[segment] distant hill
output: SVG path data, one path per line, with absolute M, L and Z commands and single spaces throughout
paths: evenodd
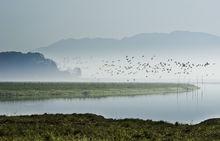
M 31 53 L 11 52 L 0 52 L 0 81 L 45 81 L 64 80 L 72 78 L 68 72 L 63 72 L 58 70 L 57 66 L 54 61 L 45 58 L 42 54 L 38 53 Z
M 92 38 L 72 39 L 61 40 L 49 46 L 36 49 L 35 51 L 40 52 L 47 56 L 54 58 L 54 57 L 73 56 L 104 56 L 114 54 L 118 54 L 122 53 L 126 54 L 137 52 L 142 52 L 140 53 L 149 52 L 156 53 L 160 52 L 171 53 L 177 53 L 187 52 L 195 53 L 199 51 L 203 51 L 208 50 L 218 49 L 220 45 L 220 37 L 210 34 L 199 32 L 177 31 L 169 33 L 145 33 L 136 35 L 131 37 L 127 37 L 119 40 L 115 39 L 96 38 Z

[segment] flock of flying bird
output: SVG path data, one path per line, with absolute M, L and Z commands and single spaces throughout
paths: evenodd
M 171 74 L 172 75 L 179 77 L 183 75 L 188 76 L 194 72 L 204 70 L 210 66 L 212 66 L 216 64 L 214 63 L 207 62 L 203 63 L 194 63 L 190 61 L 183 62 L 175 60 L 176 59 L 170 58 L 162 61 L 158 61 L 159 57 L 154 56 L 150 57 L 143 55 L 141 56 L 125 56 L 118 59 L 110 60 L 112 59 L 104 60 L 104 59 L 97 61 L 97 58 L 90 57 L 89 60 L 86 61 L 79 57 L 77 58 L 65 58 L 62 61 L 63 66 L 60 67 L 67 68 L 71 65 L 73 65 L 79 67 L 83 70 L 87 71 L 88 74 L 90 72 L 91 62 L 92 60 L 92 67 L 97 66 L 96 70 L 98 71 L 93 74 L 91 74 L 91 76 L 98 80 L 98 76 L 105 76 L 107 73 L 111 78 L 115 77 L 117 78 L 123 76 L 128 79 L 126 81 L 136 81 L 136 78 L 135 80 L 137 74 L 143 78 L 147 79 L 152 77 L 161 78 L 165 75 Z M 207 73 L 202 75 L 206 76 L 211 75 Z M 128 80 L 131 78 L 132 78 L 132 80 Z
M 200 69 L 198 70 L 204 69 L 211 65 L 215 65 L 215 63 L 206 62 L 203 64 L 196 64 L 189 61 L 185 62 L 183 62 L 177 61 L 171 58 L 164 61 L 160 61 L 158 62 L 154 60 L 156 60 L 156 56 L 155 55 L 150 58 L 147 60 L 145 56 L 143 54 L 141 57 L 137 57 L 131 56 L 132 57 L 126 56 L 125 57 L 123 61 L 123 59 L 113 60 L 112 61 L 106 60 L 102 60 L 103 64 L 99 67 L 99 70 L 104 72 L 110 74 L 110 76 L 129 75 L 129 76 L 134 75 L 140 73 L 145 74 L 144 77 L 147 78 L 151 76 L 159 75 L 160 79 L 164 73 L 178 75 L 178 76 L 183 75 L 189 75 L 196 69 Z M 204 75 L 208 76 L 208 73 Z M 99 74 L 99 73 L 100 72 L 96 73 Z M 135 81 L 135 79 L 132 80 Z

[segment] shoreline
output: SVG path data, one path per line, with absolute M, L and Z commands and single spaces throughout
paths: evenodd
M 178 83 L 122 83 L 18 83 L 14 82 L 12 83 L 0 83 L 0 101 L 5 101 L 28 100 L 41 100 L 45 99 L 68 98 L 100 98 L 111 97 L 132 96 L 148 95 L 165 94 L 178 93 L 191 92 L 200 88 L 192 84 Z
M 80 140 L 78 141 L 90 140 L 155 140 L 216 140 L 220 139 L 220 118 L 209 119 L 194 125 L 175 123 L 176 124 L 169 123 L 162 121 L 142 120 L 138 119 L 122 119 L 118 120 L 106 118 L 102 116 L 93 114 L 44 114 L 42 115 L 18 116 L 0 116 L 0 140 L 42 140 Z

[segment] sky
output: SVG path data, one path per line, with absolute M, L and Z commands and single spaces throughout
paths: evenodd
M 0 0 L 0 51 L 20 51 L 31 50 L 40 47 L 47 46 L 59 40 L 69 38 L 95 37 L 120 38 L 130 36 L 141 33 L 154 32 L 171 32 L 177 30 L 181 30 L 205 32 L 217 35 L 220 35 L 220 17 L 219 19 L 220 8 L 219 10 L 220 0 Z

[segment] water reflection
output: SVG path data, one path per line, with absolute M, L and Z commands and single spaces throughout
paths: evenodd
M 220 115 L 220 112 L 218 108 L 220 105 L 220 96 L 218 92 L 220 91 L 220 85 L 205 84 L 199 85 L 200 89 L 199 90 L 183 93 L 178 93 L 172 94 L 150 95 L 145 96 L 125 97 L 116 97 L 96 98 L 74 99 L 52 99 L 48 100 L 26 101 L 20 101 L 0 102 L 0 115 L 17 115 L 32 114 L 55 113 L 93 113 L 97 114 L 102 115 L 108 118 L 139 118 L 144 119 L 163 120 L 171 122 L 193 123 L 197 123 L 205 119 L 217 117 Z

